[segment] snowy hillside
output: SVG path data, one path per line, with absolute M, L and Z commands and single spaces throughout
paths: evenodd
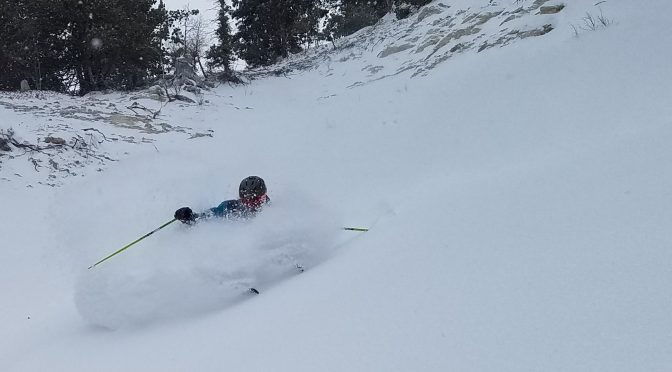
M 403 21 L 389 18 L 346 39 L 295 56 L 267 70 L 253 72 L 250 84 L 205 90 L 195 103 L 162 102 L 155 90 L 70 97 L 52 94 L 0 94 L 0 130 L 17 140 L 0 153 L 0 205 L 4 206 L 0 235 L 0 371 L 668 371 L 672 362 L 672 298 L 667 294 L 672 283 L 672 171 L 667 164 L 672 155 L 672 52 L 663 47 L 672 43 L 668 1 L 634 2 L 629 1 L 444 1 L 432 3 Z M 236 196 L 239 180 L 251 174 L 265 177 L 273 204 L 252 222 L 232 223 L 214 220 L 190 226 L 174 223 L 90 271 L 89 265 L 172 219 L 174 210 L 185 205 L 201 211 Z M 369 227 L 369 233 L 342 231 L 343 226 Z
M 394 15 L 390 14 L 378 24 L 364 29 L 349 37 L 336 40 L 331 48 L 310 49 L 273 66 L 270 70 L 277 75 L 285 75 L 308 68 L 322 70 L 324 76 L 336 76 L 343 82 L 349 82 L 348 87 L 355 87 L 410 71 L 410 77 L 429 75 L 432 69 L 450 59 L 465 53 L 484 51 L 491 48 L 507 46 L 518 40 L 545 35 L 567 20 L 563 13 L 564 3 L 545 0 L 505 2 L 474 1 L 433 2 L 402 20 L 396 20 Z M 338 68 L 346 65 L 351 73 L 352 60 L 357 60 L 361 71 L 361 76 L 345 73 Z M 602 15 L 605 23 L 611 21 L 595 7 L 585 7 L 589 11 L 595 12 L 595 17 Z M 577 29 L 587 24 L 580 16 L 575 20 Z M 601 23 L 595 18 L 595 27 Z

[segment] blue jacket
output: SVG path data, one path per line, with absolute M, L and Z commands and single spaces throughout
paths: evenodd
M 202 213 L 195 214 L 196 219 L 201 219 L 215 217 L 230 219 L 247 219 L 256 216 L 263 208 L 271 202 L 269 197 L 261 208 L 255 209 L 246 206 L 238 199 L 222 201 L 217 207 L 211 208 Z

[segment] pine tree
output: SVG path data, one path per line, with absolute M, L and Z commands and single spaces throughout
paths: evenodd
M 388 13 L 394 10 L 398 19 L 407 17 L 412 11 L 416 10 L 422 6 L 427 4 L 432 0 L 379 0 L 375 1 L 365 0 L 330 0 L 330 8 L 338 10 L 330 15 L 323 30 L 324 38 L 328 40 L 333 40 L 333 38 L 349 35 L 365 27 L 373 25 Z
M 331 15 L 327 23 L 325 31 L 333 37 L 338 37 L 352 34 L 360 29 L 374 24 L 386 14 L 391 11 L 393 5 L 392 0 L 381 0 L 377 1 L 361 0 L 340 0 L 339 4 L 337 5 L 339 12 Z
M 226 76 L 231 76 L 231 65 L 233 61 L 233 38 L 231 34 L 230 19 L 229 15 L 231 10 L 225 0 L 219 0 L 220 10 L 219 8 L 217 23 L 216 35 L 218 39 L 218 43 L 212 46 L 207 53 L 207 57 L 210 61 L 208 65 L 212 68 L 223 68 Z
M 20 81 L 25 79 L 33 89 L 45 89 L 61 91 L 65 89 L 62 80 L 62 71 L 61 64 L 64 57 L 65 41 L 63 35 L 63 31 L 66 21 L 61 8 L 61 3 L 47 0 L 0 0 L 0 67 L 0 90 L 15 90 L 19 88 Z
M 311 41 L 317 34 L 317 27 L 320 16 L 326 14 L 319 0 L 233 0 L 234 9 L 232 15 L 236 22 L 238 30 L 234 46 L 239 57 L 243 59 L 252 67 L 273 64 L 279 59 L 302 50 L 302 46 Z
M 143 84 L 148 77 L 155 76 L 161 72 L 161 26 L 165 20 L 165 9 L 154 8 L 155 0 L 66 0 L 66 10 L 70 16 L 66 31 L 69 37 L 67 69 L 73 71 L 79 86 L 80 95 L 98 89 L 132 89 Z
M 134 89 L 162 73 L 165 53 L 164 43 L 170 36 L 171 19 L 161 0 L 137 0 L 0 0 L 0 90 L 17 90 L 21 80 L 26 79 L 33 88 L 73 92 L 84 94 L 92 90 L 107 89 Z

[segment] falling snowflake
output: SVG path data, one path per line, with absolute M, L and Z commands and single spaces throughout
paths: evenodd
M 102 46 L 103 45 L 103 41 L 99 38 L 93 38 L 91 41 L 91 45 L 93 49 L 100 49 Z

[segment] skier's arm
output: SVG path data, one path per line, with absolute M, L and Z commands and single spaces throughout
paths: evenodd
M 235 208 L 235 200 L 228 200 L 221 203 L 216 207 L 208 209 L 203 215 L 221 217 L 226 217 L 232 213 Z
M 181 222 L 191 224 L 201 219 L 205 219 L 213 217 L 228 218 L 234 218 L 239 217 L 242 212 L 242 207 L 239 201 L 235 200 L 226 200 L 216 207 L 211 208 L 201 213 L 195 213 L 188 207 L 179 208 L 175 213 L 175 218 L 181 221 Z M 266 199 L 266 204 L 269 204 L 270 199 Z

